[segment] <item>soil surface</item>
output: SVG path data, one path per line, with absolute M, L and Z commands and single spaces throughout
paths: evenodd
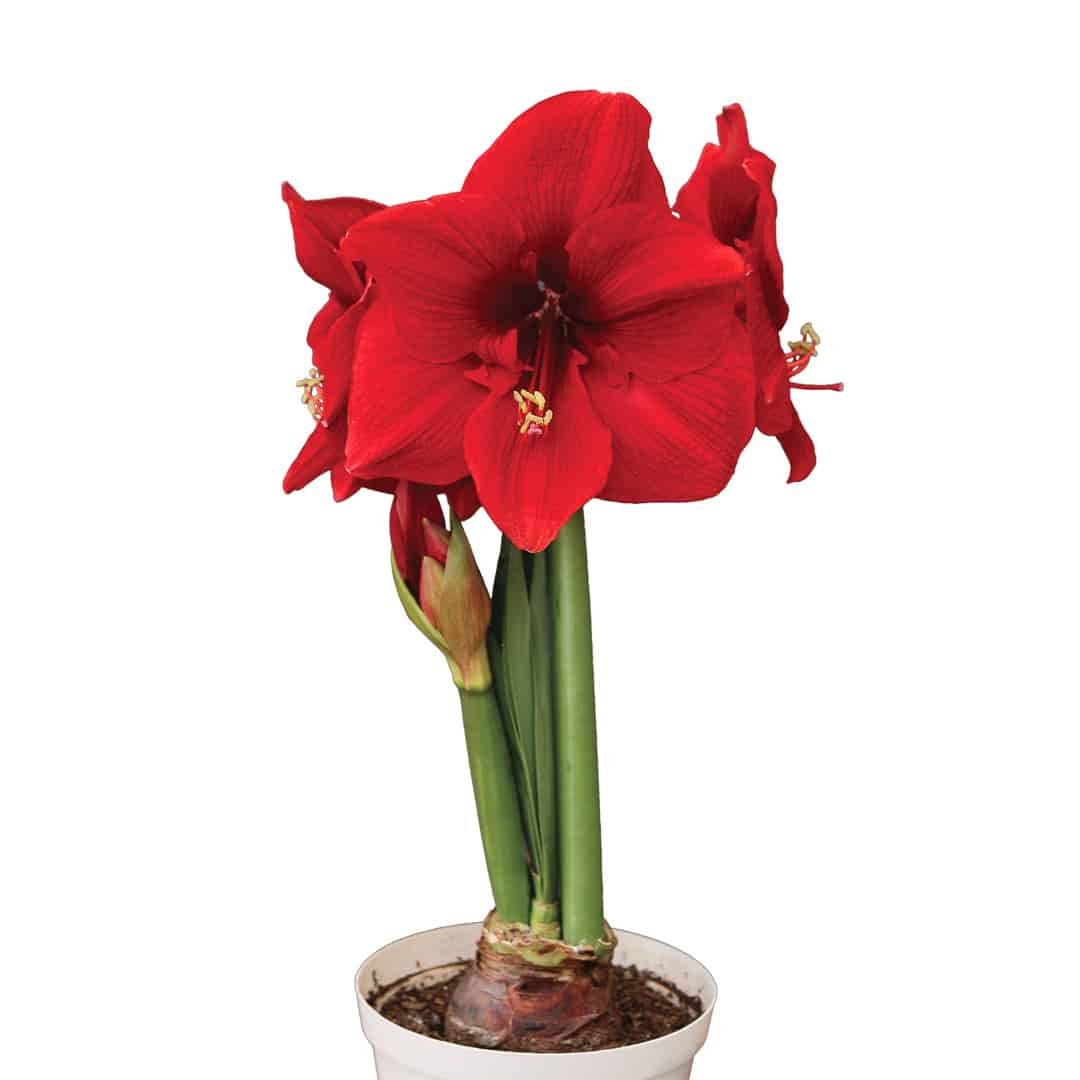
M 620 1016 L 624 1038 L 614 1046 L 629 1046 L 665 1036 L 686 1026 L 702 1014 L 701 999 L 685 994 L 666 980 L 632 966 L 615 965 L 615 1006 Z M 410 985 L 418 976 L 414 975 L 400 981 L 400 987 L 378 987 L 369 997 L 369 1003 L 395 1024 L 429 1037 L 444 1041 L 444 1017 L 451 992 L 461 975 L 460 971 L 444 981 L 424 988 Z

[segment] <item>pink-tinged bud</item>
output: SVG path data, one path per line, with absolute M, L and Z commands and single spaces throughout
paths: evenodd
M 438 628 L 446 639 L 450 656 L 461 670 L 464 689 L 484 689 L 492 683 L 486 645 L 487 633 L 491 618 L 491 599 L 461 522 L 451 512 L 451 531 L 438 602 Z
M 405 481 L 400 481 L 395 492 L 390 515 L 391 542 L 395 561 L 399 572 L 414 593 L 419 591 L 421 560 L 427 551 L 425 539 L 424 521 L 429 520 L 440 528 L 444 525 L 445 519 L 435 491 L 429 487 Z
M 447 558 L 451 534 L 434 521 L 426 517 L 422 520 L 425 554 L 437 560 L 440 564 L 445 565 Z
M 444 581 L 444 572 L 442 564 L 430 555 L 425 555 L 421 564 L 419 598 L 421 609 L 436 630 L 441 629 L 439 623 L 439 613 Z
M 465 690 L 483 690 L 492 684 L 485 640 L 491 616 L 491 600 L 459 518 L 451 512 L 451 532 L 444 529 L 442 511 L 432 490 L 402 481 L 398 486 L 391 515 L 392 568 L 398 595 L 409 618 L 445 655 L 456 684 Z

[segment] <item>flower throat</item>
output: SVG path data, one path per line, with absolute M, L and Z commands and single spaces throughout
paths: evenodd
M 560 308 L 558 293 L 546 287 L 542 280 L 537 283 L 544 296 L 543 305 L 528 318 L 536 324 L 536 338 L 529 366 L 533 372 L 528 386 L 513 390 L 513 398 L 518 407 L 519 434 L 529 438 L 544 436 L 552 422 L 555 413 L 549 404 L 552 386 L 565 353 L 567 334 L 566 319 Z

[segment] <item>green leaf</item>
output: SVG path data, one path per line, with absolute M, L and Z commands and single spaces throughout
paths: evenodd
M 508 558 L 506 588 L 506 605 L 503 624 L 503 645 L 507 661 L 508 691 L 512 700 L 529 777 L 535 777 L 533 677 L 532 670 L 532 635 L 528 589 L 526 581 L 523 553 L 511 544 Z
M 538 818 L 535 785 L 531 635 L 529 604 L 522 553 L 504 537 L 495 581 L 489 651 L 491 657 L 496 691 L 505 725 L 518 787 L 534 876 L 538 883 L 540 868 L 544 861 L 543 842 Z
M 537 815 L 542 853 L 539 869 L 540 899 L 551 902 L 558 899 L 558 824 L 552 672 L 552 638 L 547 553 L 542 551 L 531 558 L 530 601 L 534 717 L 534 751 Z

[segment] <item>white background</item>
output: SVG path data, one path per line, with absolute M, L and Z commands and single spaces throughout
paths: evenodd
M 286 499 L 279 480 L 310 426 L 292 383 L 309 365 L 302 335 L 322 293 L 295 265 L 280 180 L 312 197 L 350 193 L 395 202 L 457 187 L 473 160 L 520 110 L 555 91 L 589 87 L 633 91 L 654 114 L 653 150 L 674 197 L 725 103 L 743 102 L 755 144 L 776 159 L 781 239 L 794 326 L 811 317 L 825 340 L 809 376 L 849 388 L 798 399 L 820 457 L 811 480 L 789 488 L 780 447 L 758 436 L 726 493 L 708 504 L 590 508 L 609 918 L 692 951 L 716 973 L 721 993 L 713 1035 L 696 1068 L 700 1078 L 1071 1078 L 1080 1074 L 1076 646 L 1076 220 L 1070 36 L 1045 4 L 592 5 L 576 4 L 35 4 L 6 15 L 0 69 L 3 93 L 4 677 L 0 788 L 0 1070 L 7 1078 L 372 1077 L 349 983 L 355 966 L 381 943 L 418 929 L 481 917 L 489 904 L 454 697 L 441 661 L 399 613 L 387 572 L 386 498 L 368 493 L 336 507 L 325 481 Z M 482 514 L 469 530 L 489 567 L 498 537 Z

